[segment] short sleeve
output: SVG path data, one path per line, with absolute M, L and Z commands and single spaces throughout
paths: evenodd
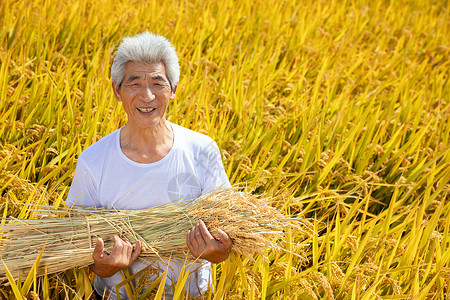
M 75 173 L 69 192 L 68 196 L 66 200 L 66 205 L 70 207 L 74 206 L 93 207 L 101 207 L 97 194 L 93 176 L 82 159 L 79 158 L 76 168 Z
M 207 167 L 205 175 L 205 180 L 204 185 L 202 190 L 202 194 L 206 194 L 218 188 L 227 188 L 231 187 L 231 185 L 225 171 L 221 157 L 220 151 L 217 144 L 212 140 L 204 150 L 205 156 L 204 158 L 207 160 Z

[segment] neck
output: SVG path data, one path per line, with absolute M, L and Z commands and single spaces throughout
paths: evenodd
M 132 160 L 141 163 L 150 163 L 158 161 L 167 155 L 173 145 L 174 137 L 171 125 L 166 121 L 158 123 L 157 127 L 151 128 L 139 128 L 127 123 L 122 129 L 120 133 L 120 145 L 123 153 Z

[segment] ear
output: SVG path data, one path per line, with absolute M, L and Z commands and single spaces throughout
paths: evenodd
M 173 90 L 172 92 L 171 90 L 170 99 L 171 100 L 173 100 L 175 97 L 175 95 L 177 87 L 176 85 Z
M 112 88 L 113 88 L 114 95 L 117 101 L 121 102 L 121 99 L 118 87 L 117 86 L 113 80 L 112 84 Z

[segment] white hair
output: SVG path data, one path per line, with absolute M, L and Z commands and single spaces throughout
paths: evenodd
M 145 63 L 156 62 L 160 62 L 164 64 L 167 78 L 171 86 L 173 92 L 179 80 L 180 70 L 177 54 L 173 46 L 165 37 L 148 32 L 145 32 L 132 37 L 125 37 L 119 47 L 111 68 L 111 76 L 114 83 L 120 88 L 125 72 L 125 66 L 128 61 Z

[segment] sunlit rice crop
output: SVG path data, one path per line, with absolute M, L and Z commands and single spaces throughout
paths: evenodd
M 450 204 L 448 200 L 450 175 L 450 90 L 449 86 L 450 54 L 450 19 L 447 1 L 333 1 L 139 1 L 135 2 L 74 0 L 64 1 L 37 0 L 29 1 L 0 1 L 0 191 L 0 226 L 9 218 L 34 219 L 38 217 L 30 208 L 36 205 L 63 206 L 80 151 L 126 123 L 126 115 L 111 93 L 109 70 L 115 48 L 122 37 L 148 30 L 166 35 L 173 43 L 180 57 L 181 75 L 175 98 L 170 104 L 167 117 L 172 122 L 209 135 L 217 141 L 231 184 L 245 184 L 250 192 L 272 199 L 270 205 L 290 218 L 307 220 L 316 234 L 308 237 L 294 230 L 286 230 L 286 241 L 278 243 L 286 252 L 271 251 L 249 258 L 236 255 L 213 268 L 214 289 L 205 294 L 205 299 L 375 299 L 445 299 L 450 297 Z M 1 282 L 0 297 L 38 296 L 43 299 L 62 297 L 72 299 L 87 298 L 92 292 L 92 274 L 84 267 L 38 278 L 34 267 L 27 276 Z M 147 289 L 147 295 L 160 300 L 163 277 L 145 287 L 128 284 L 135 279 L 124 272 L 124 284 L 131 296 Z M 175 288 L 181 298 L 182 279 Z M 40 258 L 37 252 L 33 262 L 37 264 Z

